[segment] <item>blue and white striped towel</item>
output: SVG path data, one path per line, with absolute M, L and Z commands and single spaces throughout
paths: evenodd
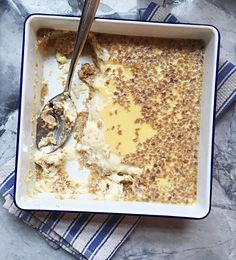
M 62 247 L 79 259 L 95 259 L 99 260 L 110 259 L 119 247 L 132 231 L 139 221 L 141 217 L 134 216 L 118 215 L 78 213 L 42 212 L 23 211 L 17 208 L 14 203 L 12 198 L 13 194 L 14 178 L 15 180 L 14 168 L 15 160 L 12 159 L 0 169 L 0 176 L 5 176 L 12 172 L 3 182 L 0 186 L 0 193 L 5 199 L 4 207 L 10 212 L 35 229 L 49 242 L 52 247 L 57 248 Z
M 93 214 L 89 214 L 83 213 L 79 214 L 73 213 L 39 212 L 21 211 L 15 206 L 12 199 L 14 186 L 14 166 L 15 168 L 14 158 L 0 169 L 0 177 L 9 175 L 0 186 L 0 193 L 5 199 L 4 207 L 11 213 L 18 217 L 27 224 L 34 228 L 55 248 L 61 247 L 77 257 L 79 259 L 95 259 L 102 260 L 111 258 L 115 252 L 130 234 L 140 220 L 140 217 L 119 215 Z M 219 117 L 229 106 L 236 98 L 236 66 L 227 61 L 221 62 L 218 74 L 218 85 L 217 112 L 216 116 Z M 176 17 L 166 12 L 163 8 L 152 2 L 142 14 L 142 20 L 151 21 L 179 22 Z

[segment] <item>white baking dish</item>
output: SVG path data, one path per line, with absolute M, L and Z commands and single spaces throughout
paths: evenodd
M 197 203 L 193 205 L 179 205 L 139 202 L 125 202 L 103 201 L 94 200 L 90 198 L 75 200 L 71 199 L 59 200 L 48 194 L 31 198 L 27 194 L 28 185 L 24 180 L 28 170 L 29 160 L 30 131 L 31 113 L 33 101 L 34 67 L 36 56 L 34 49 L 36 38 L 36 33 L 39 28 L 50 28 L 57 29 L 76 30 L 80 18 L 48 15 L 32 15 L 27 20 L 25 24 L 22 65 L 22 74 L 20 99 L 19 122 L 17 151 L 16 170 L 15 203 L 19 208 L 27 210 L 44 210 L 75 211 L 109 213 L 116 213 L 181 217 L 192 218 L 203 218 L 210 212 L 211 196 L 212 162 L 213 152 L 214 126 L 216 77 L 218 62 L 219 40 L 219 33 L 214 27 L 207 25 L 177 24 L 126 21 L 116 20 L 96 19 L 92 27 L 92 31 L 105 33 L 172 38 L 202 39 L 206 44 L 204 66 L 204 76 L 201 115 L 200 140 L 198 182 L 197 199 Z M 40 65 L 40 57 L 38 57 L 39 69 L 39 81 L 41 68 Z

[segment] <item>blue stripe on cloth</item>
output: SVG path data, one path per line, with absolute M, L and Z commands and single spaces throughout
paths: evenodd
M 158 10 L 160 6 L 156 6 L 150 14 L 146 20 L 146 21 L 150 21 L 155 14 L 157 10 Z
M 234 66 L 233 71 L 232 69 L 230 73 L 228 73 L 228 74 L 222 81 L 220 85 L 218 83 L 217 90 L 218 90 L 222 89 L 221 88 L 232 75 L 233 74 L 236 72 L 236 66 Z
M 97 235 L 102 228 L 109 220 L 110 218 L 111 220 L 112 215 L 108 215 L 107 217 L 100 226 L 93 236 L 93 237 L 90 238 L 84 247 L 82 251 L 82 254 L 84 254 L 84 253 L 87 249 L 87 248 L 92 240 L 93 240 L 94 236 L 96 236 L 96 233 Z
M 90 240 L 87 244 L 85 248 L 82 252 L 87 258 L 90 258 L 97 250 L 97 249 L 100 245 L 114 229 L 119 222 L 124 218 L 124 216 L 116 215 L 111 215 L 108 220 L 109 221 L 105 221 L 104 223 L 98 230 Z
M 30 220 L 32 216 L 32 213 L 27 211 L 22 211 L 19 217 L 21 219 L 25 222 L 29 223 Z
M 64 238 L 64 237 L 63 235 L 59 241 L 55 241 L 55 242 L 58 246 L 66 248 L 69 248 L 74 251 L 71 253 L 76 256 L 79 259 L 83 260 L 87 260 L 82 253 L 80 253 L 77 249 L 73 248 L 71 244 L 67 242 Z
M 70 224 L 66 229 L 63 234 L 60 241 L 58 242 L 61 244 L 63 244 L 63 241 L 66 236 L 67 236 L 70 231 L 70 230 L 73 226 L 74 224 L 81 214 L 77 214 L 79 215 L 76 215 L 72 222 Z
M 165 18 L 163 21 L 166 22 L 171 15 L 171 13 L 169 13 Z
M 219 65 L 218 73 L 220 73 L 222 69 L 223 69 L 228 62 L 229 61 L 225 61 L 220 67 Z
M 76 240 L 86 227 L 90 222 L 91 220 L 92 222 L 93 216 L 94 218 L 95 214 L 89 214 L 91 215 L 88 219 L 86 223 L 84 225 L 77 233 L 74 237 L 72 241 L 71 242 L 72 246 Z
M 14 174 L 15 172 L 13 171 L 2 183 L 0 186 L 0 193 L 3 197 L 3 194 L 7 192 L 13 187 L 14 187 L 15 178 L 15 174 Z
M 156 12 L 159 8 L 160 6 L 153 2 L 152 1 L 146 9 L 141 18 L 141 20 L 146 21 L 150 21 Z M 178 19 L 173 15 L 170 13 L 169 13 L 164 20 L 164 22 L 175 23 L 179 23 Z
M 230 95 L 223 103 L 221 106 L 218 110 L 216 114 L 216 117 L 219 118 L 223 113 L 224 112 L 225 112 L 232 103 L 236 101 L 236 88 Z
M 2 195 L 4 197 L 9 194 L 13 195 L 14 190 L 14 186 L 11 187 L 11 188 L 5 191 Z
M 79 236 L 83 231 L 85 228 L 90 222 L 91 220 L 92 222 L 92 220 L 95 215 L 94 214 L 90 214 L 90 215 L 87 220 L 77 233 L 75 234 L 71 242 L 70 242 L 73 246 L 73 244 Z
M 96 250 L 95 250 L 90 258 L 91 260 L 94 259 L 94 258 L 101 248 L 107 241 L 116 229 L 125 218 L 125 216 L 122 216 L 120 220 L 114 225 L 109 233 L 103 240 L 99 247 L 98 246 Z M 114 253 L 116 251 L 118 247 L 116 246 L 113 250 Z
M 78 217 L 68 233 L 64 238 L 67 242 L 71 243 L 74 239 L 75 235 L 87 225 L 90 219 L 93 214 L 85 213 L 82 214 Z
M 150 14 L 154 12 L 152 11 L 156 9 L 158 5 L 155 3 L 153 2 L 152 1 L 146 9 L 144 13 L 143 14 L 141 19 L 145 21 L 149 18 Z
M 48 213 L 42 221 L 41 219 L 41 223 L 38 228 L 39 230 L 40 231 L 41 231 L 43 227 L 45 224 L 45 223 L 50 216 L 51 214 L 49 211 Z
M 230 75 L 231 72 L 235 67 L 232 63 L 228 62 L 228 63 L 218 74 L 218 90 L 219 88 L 222 84 L 227 76 Z
M 170 15 L 166 20 L 166 22 L 171 23 L 178 23 L 179 22 L 177 18 L 173 15 Z
M 63 215 L 62 213 L 54 212 L 53 212 L 45 222 L 43 226 L 41 227 L 41 231 L 45 233 L 47 233 L 55 227 L 60 220 Z
M 29 215 L 29 217 L 27 221 L 28 222 L 32 221 L 31 220 L 34 216 L 34 212 L 31 212 Z
M 135 228 L 139 221 L 140 221 L 141 217 L 138 217 L 134 224 L 133 224 L 123 237 L 117 245 L 116 248 L 118 249 L 130 234 L 134 228 Z M 108 256 L 106 260 L 107 260 L 111 259 L 114 254 L 115 254 L 116 250 L 114 250 L 114 252 L 113 250 L 109 256 Z
M 110 230 L 106 237 L 105 236 L 102 242 L 101 242 L 99 246 L 97 246 L 92 255 L 90 258 L 91 260 L 94 259 L 94 258 L 101 248 L 107 241 L 119 225 L 123 220 L 125 217 L 126 216 L 122 216 L 112 227 L 111 229 L 110 227 Z

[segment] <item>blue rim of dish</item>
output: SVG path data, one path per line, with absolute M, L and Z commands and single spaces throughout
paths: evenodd
M 148 23 L 159 24 L 184 25 L 188 25 L 205 26 L 214 28 L 217 32 L 218 36 L 218 41 L 216 62 L 215 83 L 214 102 L 213 107 L 212 136 L 211 151 L 210 190 L 209 207 L 208 211 L 204 216 L 199 218 L 197 217 L 177 216 L 146 214 L 119 213 L 107 212 L 82 211 L 68 210 L 54 210 L 32 209 L 24 209 L 18 206 L 16 199 L 17 170 L 19 150 L 20 128 L 21 113 L 22 103 L 22 95 L 24 63 L 25 36 L 25 30 L 26 24 L 29 18 L 33 16 L 46 16 L 68 18 L 80 18 L 80 16 L 66 15 L 54 14 L 50 14 L 32 13 L 25 19 L 24 24 L 23 34 L 22 49 L 21 68 L 19 98 L 19 106 L 18 115 L 17 134 L 16 153 L 15 168 L 14 193 L 13 199 L 15 204 L 20 210 L 27 211 L 59 212 L 78 213 L 105 214 L 122 215 L 137 216 L 141 216 L 170 218 L 187 219 L 200 220 L 206 218 L 209 214 L 211 210 L 212 192 L 213 167 L 214 159 L 214 144 L 215 132 L 216 110 L 217 87 L 218 75 L 219 60 L 220 48 L 220 42 L 221 38 L 219 30 L 215 26 L 208 24 L 183 23 L 162 22 L 156 21 L 150 21 L 136 20 L 124 19 L 102 18 L 94 18 L 97 20 L 128 21 L 131 22 Z

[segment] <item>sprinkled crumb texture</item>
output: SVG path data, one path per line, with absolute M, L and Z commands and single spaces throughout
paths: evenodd
M 67 198 L 76 198 L 74 197 L 78 192 L 80 184 L 75 181 L 68 175 L 65 165 L 69 156 L 68 153 L 64 147 L 59 149 L 52 153 L 48 154 L 38 150 L 32 144 L 31 154 L 30 154 L 33 167 L 29 169 L 29 173 L 26 179 L 29 183 L 34 177 L 35 181 L 35 187 L 28 192 L 32 195 L 36 195 L 38 193 L 48 192 L 54 194 L 56 198 L 60 199 Z M 67 31 L 57 31 L 49 29 L 40 29 L 37 34 L 37 42 L 35 47 L 36 51 L 40 51 L 45 57 L 49 55 L 54 55 L 59 66 L 64 63 L 68 62 L 67 56 L 70 55 L 73 49 L 75 38 L 75 33 Z M 46 130 L 48 130 L 48 135 L 40 140 L 39 147 L 44 147 L 52 144 L 56 144 L 56 140 L 53 136 L 53 132 L 57 126 L 56 121 L 52 114 L 52 108 L 48 107 L 41 115 L 41 119 Z M 67 99 L 56 103 L 54 109 L 60 110 L 64 117 L 66 127 L 70 129 L 77 117 L 77 112 L 74 103 Z M 45 98 L 47 97 L 50 87 L 47 80 L 42 81 L 41 85 L 36 84 L 38 81 L 38 66 L 35 67 L 35 79 L 34 100 L 35 105 L 36 103 L 36 93 L 38 93 L 37 88 L 40 87 L 40 103 L 42 109 L 45 104 Z M 35 142 L 35 136 L 36 126 L 33 124 L 38 116 L 33 112 L 32 119 L 32 133 L 31 133 L 33 142 Z
M 126 201 L 140 201 L 182 204 L 191 204 L 196 202 L 198 166 L 198 157 L 200 126 L 200 112 L 203 75 L 204 42 L 196 40 L 162 39 L 154 38 L 98 34 L 91 33 L 86 45 L 86 49 L 93 59 L 93 64 L 83 64 L 77 75 L 88 94 L 85 111 L 78 113 L 77 120 L 73 135 L 76 144 L 73 151 L 74 156 L 81 166 L 90 170 L 88 186 L 88 191 L 100 199 Z M 34 160 L 36 167 L 37 191 L 49 191 L 58 195 L 65 194 L 76 194 L 80 188 L 80 184 L 71 180 L 65 169 L 65 164 L 68 156 L 65 147 L 47 156 L 39 152 L 34 154 Z M 48 30 L 39 32 L 38 48 L 44 48 L 45 53 L 50 46 L 55 50 L 55 57 L 59 65 L 66 63 L 72 51 L 76 33 Z
M 109 35 L 97 34 L 91 36 L 93 45 L 98 58 L 104 48 L 109 54 L 109 59 L 106 63 L 112 65 L 119 65 L 126 70 L 130 71 L 132 76 L 128 79 L 123 75 L 120 67 L 103 70 L 105 76 L 109 73 L 109 79 L 115 86 L 113 93 L 113 105 L 117 103 L 129 112 L 130 106 L 130 95 L 135 104 L 141 106 L 141 116 L 134 121 L 138 124 L 149 124 L 156 132 L 151 138 L 147 138 L 144 142 L 139 142 L 139 128 L 135 128 L 135 140 L 137 144 L 136 151 L 123 156 L 122 160 L 124 164 L 132 165 L 142 169 L 142 174 L 131 180 L 123 181 L 123 188 L 126 200 L 153 201 L 165 203 L 181 203 L 188 204 L 196 201 L 197 187 L 200 110 L 203 70 L 204 45 L 202 41 L 194 40 L 173 40 Z M 91 188 L 94 192 L 103 178 L 98 170 L 93 173 Z M 100 67 L 105 63 L 100 59 Z M 118 131 L 119 136 L 123 133 Z

